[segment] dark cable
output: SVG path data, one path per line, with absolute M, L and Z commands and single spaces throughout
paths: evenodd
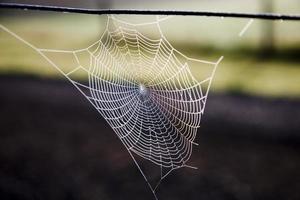
M 15 9 L 29 10 L 46 11 L 60 12 L 69 13 L 94 14 L 98 15 L 109 14 L 117 14 L 117 15 L 121 14 L 128 15 L 168 15 L 191 16 L 205 16 L 220 17 L 243 18 L 263 19 L 268 20 L 300 20 L 300 15 L 289 15 L 270 13 L 245 13 L 223 12 L 219 12 L 197 11 L 171 10 L 147 10 L 125 9 L 86 9 L 82 8 L 62 7 L 54 6 L 32 5 L 27 4 L 7 3 L 0 3 L 0 8 Z

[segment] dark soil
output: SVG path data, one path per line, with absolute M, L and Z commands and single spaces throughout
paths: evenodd
M 73 86 L 69 83 L 61 80 L 41 79 L 30 77 L 2 76 L 0 78 L 0 122 L 1 126 L 0 143 L 0 200 L 27 200 L 31 199 L 52 200 L 85 200 L 154 199 L 144 180 L 126 150 L 117 137 L 103 119 Z M 159 199 L 164 200 L 223 200 L 227 199 L 238 200 L 258 200 L 296 200 L 300 199 L 300 100 L 268 99 L 238 95 L 218 94 L 211 94 L 209 98 L 205 114 L 196 141 L 199 145 L 194 150 L 190 163 L 200 169 L 196 170 L 186 168 L 175 171 L 162 183 L 157 192 Z

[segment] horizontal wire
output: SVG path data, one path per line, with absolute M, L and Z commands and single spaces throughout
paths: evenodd
M 91 9 L 68 7 L 51 6 L 37 5 L 24 4 L 12 3 L 0 3 L 0 8 L 15 9 L 29 10 L 48 11 L 69 13 L 92 14 L 98 15 L 109 14 L 114 14 L 118 15 L 122 14 L 127 15 L 168 15 L 191 16 L 198 16 L 219 17 L 242 18 L 262 19 L 269 20 L 300 20 L 300 15 L 290 15 L 271 13 L 246 13 L 224 12 L 197 11 L 177 10 L 149 10 L 127 9 Z

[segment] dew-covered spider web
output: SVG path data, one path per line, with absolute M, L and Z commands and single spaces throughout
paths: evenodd
M 44 49 L 38 48 L 23 39 L 0 24 L 1 28 L 34 49 L 59 71 L 81 92 L 108 123 L 120 139 L 128 151 L 156 198 L 156 189 L 160 182 L 173 170 L 184 167 L 195 168 L 188 164 L 194 145 L 198 145 L 194 141 L 203 115 L 210 86 L 216 69 L 222 57 L 215 61 L 211 61 L 189 58 L 173 47 L 164 35 L 160 26 L 161 21 L 166 19 L 157 17 L 155 21 L 146 23 L 136 24 L 129 23 L 113 16 L 108 16 L 105 30 L 100 39 L 86 48 L 71 51 L 51 49 Z M 151 184 L 135 156 L 148 160 L 161 170 L 159 180 L 155 184 Z M 194 77 L 191 67 L 205 68 L 200 80 Z M 85 76 L 87 81 L 79 81 L 76 77 L 76 73 Z M 63 62 L 69 60 L 68 64 Z

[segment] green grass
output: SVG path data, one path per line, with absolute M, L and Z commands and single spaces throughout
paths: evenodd
M 166 36 L 176 48 L 190 57 L 198 58 L 207 60 L 216 61 L 220 56 L 224 55 L 224 59 L 221 63 L 218 69 L 212 85 L 212 90 L 223 92 L 245 93 L 264 96 L 277 97 L 300 97 L 300 39 L 298 34 L 294 32 L 289 35 L 285 30 L 277 34 L 275 43 L 278 50 L 266 58 L 261 56 L 259 48 L 260 42 L 258 35 L 259 29 L 259 25 L 255 26 L 247 32 L 244 38 L 237 37 L 238 32 L 245 21 L 237 21 L 239 23 L 210 20 L 197 24 L 198 27 L 192 26 L 186 29 L 182 28 L 180 31 L 176 32 L 179 22 L 175 25 L 169 25 L 177 21 L 172 18 L 173 22 L 161 25 L 166 32 Z M 33 44 L 41 48 L 61 49 L 72 50 L 86 47 L 94 41 L 98 39 L 103 31 L 105 19 L 97 16 L 77 15 L 62 15 L 50 16 L 45 14 L 38 16 L 34 15 L 30 17 L 8 17 L 0 19 L 0 23 L 6 26 Z M 5 74 L 9 73 L 14 74 L 30 74 L 39 76 L 62 77 L 58 72 L 39 55 L 33 50 L 0 29 L 0 73 Z M 196 77 L 201 76 L 201 69 L 194 68 L 193 71 Z M 299 26 L 291 25 L 290 30 L 299 31 Z M 233 28 L 227 29 L 228 24 L 234 24 Z M 189 32 L 195 29 L 194 33 Z

